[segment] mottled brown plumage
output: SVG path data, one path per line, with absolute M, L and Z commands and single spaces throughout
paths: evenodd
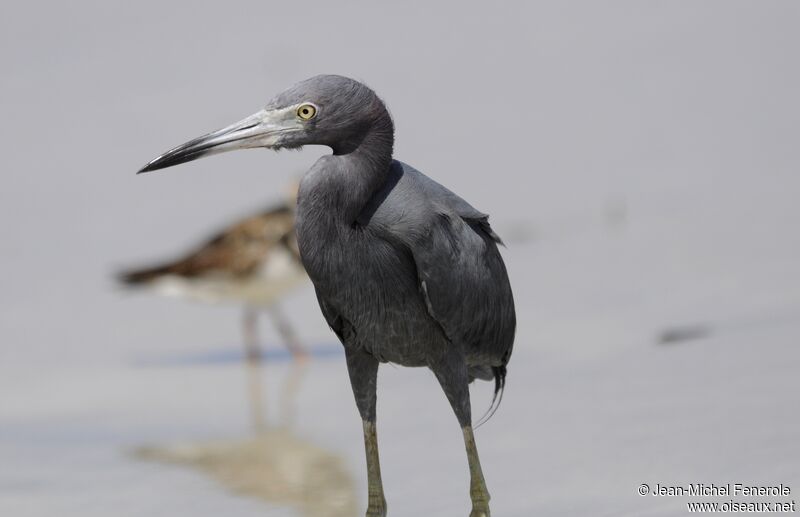
M 120 276 L 125 283 L 136 284 L 149 281 L 168 274 L 191 278 L 214 273 L 223 273 L 238 278 L 245 278 L 253 274 L 268 256 L 275 246 L 282 246 L 290 250 L 299 262 L 299 255 L 294 234 L 294 214 L 288 205 L 281 205 L 258 214 L 245 218 L 222 231 L 189 253 L 175 261 L 150 268 L 125 272 Z

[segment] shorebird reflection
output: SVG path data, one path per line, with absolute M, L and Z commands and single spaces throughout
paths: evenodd
M 302 363 L 295 363 L 288 372 L 282 391 L 275 425 L 269 425 L 263 403 L 260 364 L 252 362 L 248 364 L 248 377 L 254 421 L 254 433 L 246 438 L 143 447 L 136 452 L 138 458 L 189 467 L 205 473 L 233 493 L 262 500 L 274 505 L 294 507 L 303 517 L 351 517 L 359 513 L 353 480 L 340 456 L 303 438 L 293 430 L 295 397 L 302 384 L 306 366 Z

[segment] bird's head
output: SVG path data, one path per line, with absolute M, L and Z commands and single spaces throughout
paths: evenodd
M 345 77 L 333 75 L 319 75 L 301 82 L 286 90 L 275 97 L 260 111 L 234 124 L 192 140 L 168 151 L 146 164 L 139 172 L 147 172 L 165 168 L 214 154 L 238 149 L 263 147 L 273 149 L 296 148 L 306 145 L 325 145 L 331 147 L 336 154 L 348 153 L 357 147 L 368 133 L 377 131 L 391 140 L 393 131 L 391 119 L 384 104 L 371 89 L 359 82 Z

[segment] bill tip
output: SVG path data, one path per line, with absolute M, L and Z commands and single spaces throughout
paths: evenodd
M 136 172 L 137 175 L 155 170 L 153 166 L 153 162 L 150 162 L 144 166 Z

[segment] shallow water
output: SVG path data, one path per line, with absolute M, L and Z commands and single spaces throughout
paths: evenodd
M 689 239 L 694 232 L 711 234 L 720 222 L 711 217 L 682 232 L 672 219 L 645 215 L 613 230 L 600 224 L 577 233 L 510 247 L 506 253 L 512 272 L 533 263 L 537 277 L 516 276 L 519 307 L 533 316 L 522 320 L 503 407 L 477 435 L 496 514 L 525 516 L 535 512 L 551 515 L 676 515 L 687 501 L 639 497 L 634 492 L 640 483 L 781 483 L 800 487 L 798 435 L 800 423 L 796 410 L 800 297 L 791 248 L 765 272 L 759 265 L 766 259 L 757 251 L 718 262 L 718 246 L 697 246 L 715 266 L 715 282 L 702 267 L 694 274 L 662 258 L 673 248 L 651 246 L 657 234 Z M 0 435 L 4 467 L 0 468 L 0 506 L 4 515 L 72 515 L 171 513 L 259 515 L 345 515 L 364 506 L 365 480 L 360 424 L 352 399 L 341 354 L 330 342 L 314 347 L 317 352 L 299 374 L 274 343 L 254 386 L 253 373 L 236 360 L 236 345 L 183 354 L 164 352 L 161 357 L 132 351 L 129 362 L 98 367 L 4 367 Z M 425 370 L 385 366 L 380 375 L 379 429 L 386 493 L 393 514 L 452 515 L 453 507 L 467 513 L 467 471 L 457 425 L 433 377 Z M 710 331 L 697 339 L 659 344 L 662 331 L 701 320 Z M 487 405 L 492 387 L 482 382 L 473 387 L 474 407 Z M 789 245 L 790 240 L 761 235 L 761 251 Z M 637 277 L 636 266 L 659 262 L 659 275 Z M 761 211 L 763 221 L 786 208 L 775 202 Z
M 195 305 L 122 293 L 110 279 L 120 267 L 176 254 L 226 222 L 281 196 L 284 184 L 326 150 L 285 153 L 248 152 L 214 157 L 154 175 L 134 176 L 139 166 L 166 148 L 254 111 L 288 83 L 324 71 L 362 77 L 386 99 L 398 125 L 397 156 L 450 187 L 487 213 L 509 247 L 504 251 L 517 301 L 519 328 L 503 406 L 476 434 L 495 516 L 669 516 L 685 514 L 686 498 L 640 497 L 639 484 L 737 483 L 787 485 L 800 492 L 800 416 L 796 410 L 800 383 L 800 254 L 797 155 L 800 73 L 795 65 L 800 15 L 796 2 L 709 1 L 700 3 L 559 2 L 342 8 L 338 4 L 246 2 L 234 9 L 197 1 L 191 7 L 145 1 L 118 5 L 90 2 L 47 5 L 6 1 L 0 21 L 0 104 L 3 108 L 0 205 L 0 516 L 35 517 L 176 515 L 297 516 L 362 512 L 366 489 L 361 428 L 341 354 L 307 285 L 286 300 L 285 310 L 315 354 L 301 375 L 294 373 L 269 324 L 261 324 L 268 355 L 257 379 L 240 363 L 239 308 Z M 430 371 L 382 366 L 377 424 L 389 515 L 468 515 L 468 475 L 460 430 Z M 492 386 L 482 382 L 471 389 L 476 414 L 489 405 Z

